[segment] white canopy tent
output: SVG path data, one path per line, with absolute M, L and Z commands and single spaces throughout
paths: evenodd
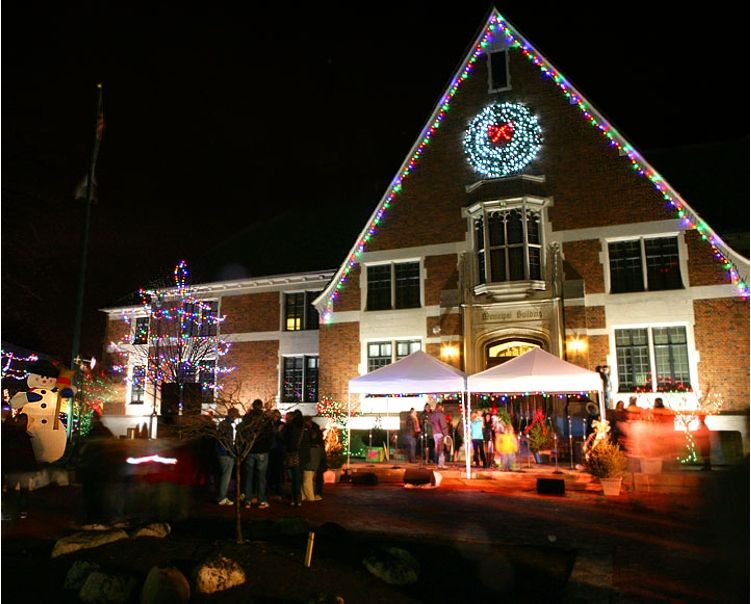
M 467 476 L 470 476 L 470 459 L 467 448 L 468 417 L 464 396 L 467 378 L 465 373 L 429 355 L 423 351 L 416 351 L 401 360 L 349 381 L 349 401 L 348 416 L 351 415 L 351 393 L 376 395 L 452 393 L 457 392 L 462 396 L 462 413 L 465 437 L 465 453 Z
M 596 391 L 600 393 L 599 400 L 601 418 L 605 416 L 602 378 L 598 373 L 585 369 L 561 359 L 539 348 L 535 348 L 521 356 L 466 378 L 468 392 L 506 393 L 548 392 L 553 393 L 574 393 Z

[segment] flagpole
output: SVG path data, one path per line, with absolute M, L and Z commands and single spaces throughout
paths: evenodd
M 94 187 L 94 176 L 103 126 L 103 107 L 102 84 L 97 83 L 97 100 L 96 123 L 93 146 L 87 176 L 85 206 L 86 204 L 83 241 L 79 277 L 73 328 L 73 336 L 71 358 L 71 369 L 78 370 L 77 361 L 79 355 L 83 310 L 83 304 L 85 284 L 91 215 Z M 73 398 L 71 398 L 68 405 L 67 438 L 71 438 L 72 432 Z

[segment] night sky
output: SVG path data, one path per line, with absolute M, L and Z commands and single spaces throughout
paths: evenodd
M 217 3 L 198 8 L 176 3 L 89 3 L 76 7 L 29 2 L 3 11 L 2 118 L 2 340 L 67 359 L 69 355 L 84 209 L 71 195 L 86 170 L 93 135 L 96 81 L 104 82 L 106 128 L 97 170 L 100 200 L 93 210 L 82 353 L 100 355 L 105 317 L 96 309 L 121 303 L 130 292 L 169 272 L 181 257 L 193 264 L 197 281 L 337 267 L 390 182 L 486 17 L 490 3 L 464 1 L 449 10 L 432 1 L 384 3 L 243 3 L 243 9 Z M 721 16 L 689 9 L 685 3 L 659 3 L 643 12 L 634 4 L 618 4 L 618 14 L 599 14 L 586 4 L 503 2 L 498 9 L 602 111 L 718 231 L 748 230 L 748 17 L 737 4 L 716 3 Z

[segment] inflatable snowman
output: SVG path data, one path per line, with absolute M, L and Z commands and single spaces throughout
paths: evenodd
M 22 409 L 28 416 L 28 430 L 37 462 L 54 462 L 61 458 L 65 451 L 67 439 L 65 426 L 58 420 L 58 415 L 65 402 L 74 397 L 71 381 L 71 372 L 67 371 L 58 383 L 61 371 L 45 360 L 29 365 L 27 381 L 28 390 L 16 393 L 11 399 L 10 404 L 13 409 Z

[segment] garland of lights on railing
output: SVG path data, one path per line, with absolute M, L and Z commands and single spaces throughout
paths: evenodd
M 461 85 L 473 72 L 478 58 L 483 54 L 495 32 L 502 34 L 510 48 L 517 50 L 540 69 L 543 76 L 553 81 L 571 103 L 579 108 L 584 119 L 608 140 L 609 145 L 628 157 L 635 173 L 651 181 L 668 206 L 675 210 L 683 228 L 696 230 L 702 239 L 710 245 L 714 256 L 722 265 L 741 297 L 749 298 L 749 284 L 741 278 L 737 268 L 724 249 L 726 245 L 665 181 L 661 175 L 649 165 L 633 147 L 627 143 L 620 133 L 591 107 L 585 103 L 580 93 L 530 44 L 496 11 L 494 11 L 464 67 L 452 82 L 437 108 L 434 119 L 423 131 L 420 140 L 397 176 L 392 182 L 363 235 L 353 249 L 349 257 L 335 277 L 335 283 L 328 295 L 322 320 L 327 323 L 331 320 L 334 306 L 367 245 L 376 233 L 385 213 L 390 209 L 395 198 L 402 192 L 403 182 L 411 173 L 424 154 L 434 135 L 445 119 L 451 103 Z
M 12 367 L 13 363 L 29 364 L 37 362 L 39 358 L 35 353 L 25 357 L 20 356 L 13 352 L 3 350 L 1 351 L 2 361 L 2 378 L 11 378 L 15 380 L 24 380 L 30 375 L 26 369 Z

